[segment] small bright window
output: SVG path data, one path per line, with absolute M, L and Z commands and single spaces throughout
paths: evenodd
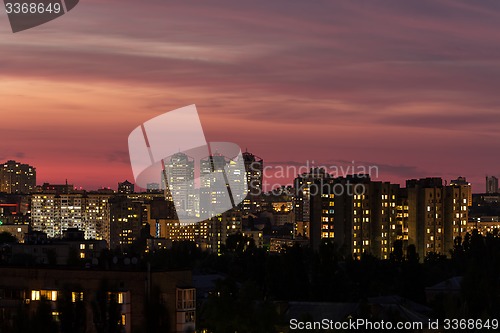
M 122 304 L 124 303 L 124 294 L 122 293 L 118 293 L 117 303 Z
M 34 301 L 39 301 L 40 299 L 40 291 L 36 290 L 33 290 L 31 293 L 31 300 Z

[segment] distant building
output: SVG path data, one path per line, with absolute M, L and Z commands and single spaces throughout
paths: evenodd
M 237 234 L 242 232 L 242 214 L 240 210 L 234 209 L 228 211 L 209 219 L 207 222 L 208 229 L 207 232 L 206 244 L 209 251 L 216 253 L 221 253 L 222 245 L 226 245 L 227 236 Z
M 451 184 L 444 187 L 441 178 L 426 178 L 417 180 L 407 180 L 409 212 L 409 244 L 415 244 L 418 253 L 421 259 L 430 253 L 435 253 L 443 255 L 448 255 L 449 251 L 453 249 L 455 237 L 464 237 L 467 229 L 469 198 L 470 185 Z
M 295 216 L 293 211 L 288 211 L 290 212 L 273 212 L 273 224 L 277 226 L 282 226 L 286 224 L 291 224 L 293 225 L 295 221 Z
M 258 230 L 254 231 L 250 231 L 246 230 L 248 231 L 243 231 L 242 234 L 245 238 L 246 237 L 253 239 L 254 243 L 257 248 L 262 248 L 264 244 L 263 233 L 263 232 Z
M 471 183 L 468 182 L 465 177 L 458 177 L 457 179 L 453 180 L 451 180 L 449 185 L 452 186 L 458 186 L 460 187 L 467 192 L 467 202 L 469 207 L 472 206 L 473 199 L 472 196 L 472 188 Z
M 480 234 L 486 236 L 487 233 L 496 233 L 500 231 L 500 193 L 485 193 L 481 194 L 473 194 L 473 204 L 469 211 L 469 218 L 467 226 L 467 230 L 470 234 L 474 229 L 478 230 Z
M 316 180 L 319 180 L 327 178 L 333 178 L 322 168 L 312 168 L 309 173 L 304 173 L 296 177 L 294 181 L 295 195 L 295 224 L 296 236 L 300 236 L 308 238 L 310 237 L 309 227 L 310 221 L 310 210 L 311 206 L 310 202 L 311 198 L 311 188 L 316 189 L 315 184 Z M 298 229 L 303 232 L 299 234 Z M 298 228 L 299 224 L 301 228 Z
M 289 223 L 293 225 L 295 222 L 294 201 L 294 197 L 286 192 L 276 190 L 267 193 L 262 196 L 262 211 L 273 213 L 271 219 L 273 225 L 281 226 Z M 295 231 L 301 227 L 297 224 L 295 224 Z
M 213 217 L 222 211 L 231 209 L 243 202 L 248 192 L 246 186 L 246 180 L 241 176 L 245 174 L 244 165 L 235 161 L 231 158 L 216 152 L 211 155 L 200 160 L 200 175 L 201 179 L 200 190 L 200 201 L 199 216 L 204 219 L 208 219 Z
M 343 255 L 358 257 L 365 252 L 382 259 L 388 259 L 398 246 L 400 251 L 405 252 L 408 245 L 414 244 L 421 259 L 430 253 L 448 255 L 453 246 L 456 237 L 463 237 L 467 229 L 468 209 L 470 205 L 471 185 L 462 177 L 444 186 L 441 178 L 432 178 L 408 180 L 406 188 L 401 189 L 399 185 L 386 182 L 373 181 L 366 175 L 355 175 L 339 178 L 320 177 L 308 186 L 318 189 L 310 197 L 310 236 L 311 246 L 317 250 L 324 239 L 331 239 Z
M 318 179 L 314 182 L 316 189 L 310 198 L 310 234 L 311 246 L 317 250 L 324 239 L 331 239 L 345 256 L 360 257 L 364 252 L 382 259 L 388 259 L 390 254 L 394 249 L 395 242 L 400 241 L 403 247 L 407 239 L 406 234 L 408 211 L 404 201 L 404 194 L 398 185 L 385 182 L 372 181 L 368 175 L 354 175 L 346 177 Z
M 67 180 L 65 184 L 55 184 L 45 183 L 41 186 L 37 186 L 36 192 L 39 193 L 62 194 L 66 194 L 79 192 L 75 190 L 74 185 L 70 184 L 69 185 Z
M 160 188 L 160 184 L 158 183 L 148 183 L 147 186 L 147 192 L 157 192 L 161 190 Z
M 290 248 L 296 246 L 308 246 L 309 244 L 309 240 L 302 237 L 297 237 L 293 239 L 292 238 L 278 237 L 274 237 L 270 239 L 270 245 L 269 251 L 272 253 L 280 253 L 286 249 L 286 248 Z
M 171 249 L 174 242 L 170 239 L 160 238 L 148 238 L 146 242 L 146 252 L 153 252 L 153 253 L 160 250 L 164 250 Z
M 158 237 L 161 239 L 167 239 L 171 241 L 196 241 L 198 233 L 199 233 L 200 223 L 182 223 L 178 220 L 172 219 L 161 219 L 157 220 L 151 220 L 150 225 L 155 225 L 151 223 L 156 223 L 156 231 L 151 227 L 151 233 L 155 233 L 150 236 Z
M 169 160 L 165 162 L 165 171 L 167 179 L 166 183 L 168 187 L 168 191 L 172 197 L 176 207 L 177 213 L 179 215 L 187 218 L 196 216 L 195 205 L 195 198 L 194 177 L 195 171 L 194 166 L 195 164 L 193 159 L 187 155 L 179 152 L 171 156 Z
M 109 199 L 113 196 L 109 194 L 93 193 L 64 193 L 56 194 L 50 191 L 46 192 L 32 194 L 31 207 L 32 226 L 33 230 L 45 232 L 51 238 L 62 238 L 64 231 L 70 228 L 76 228 L 83 231 L 86 239 L 106 240 L 109 244 L 110 240 L 110 216 Z
M 166 230 L 164 225 L 178 220 L 174 204 L 171 200 L 167 200 L 163 197 L 158 197 L 145 202 L 145 208 L 147 212 L 145 217 L 150 229 L 150 235 L 155 238 L 159 238 L 166 237 Z
M 10 160 L 0 165 L 0 192 L 3 192 L 11 194 L 18 193 L 30 193 L 35 190 L 36 182 L 36 170 L 33 166 L 14 161 L 15 160 Z
M 147 223 L 144 219 L 144 213 L 145 209 L 143 201 L 132 198 L 125 195 L 119 195 L 109 199 L 110 209 L 110 248 L 113 249 L 119 248 L 123 250 L 125 247 L 129 246 L 137 239 L 141 236 L 141 231 L 145 223 Z
M 243 214 L 254 213 L 259 212 L 261 209 L 260 204 L 262 195 L 263 187 L 263 172 L 264 164 L 263 159 L 247 151 L 242 154 L 244 160 L 246 179 L 249 191 L 246 197 L 243 202 Z
M 127 180 L 123 181 L 125 182 L 118 183 L 118 193 L 121 194 L 130 194 L 134 193 L 134 188 L 135 188 L 134 184 L 133 184 Z
M 30 195 L 26 194 L 0 194 L 0 224 L 28 224 L 30 221 Z
M 486 176 L 486 193 L 490 194 L 499 192 L 499 182 L 497 177 L 493 176 Z
M 482 216 L 480 217 L 469 217 L 469 220 L 467 224 L 467 233 L 468 231 L 471 235 L 474 230 L 477 230 L 480 235 L 486 236 L 489 234 L 500 234 L 500 216 Z

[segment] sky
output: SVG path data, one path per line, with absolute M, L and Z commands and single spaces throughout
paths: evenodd
M 82 0 L 70 13 L 39 27 L 13 35 L 5 13 L 0 14 L 0 162 L 11 158 L 37 167 L 37 182 L 69 183 L 89 189 L 116 187 L 117 182 L 133 178 L 127 147 L 128 136 L 133 129 L 151 118 L 187 105 L 196 104 L 207 140 L 233 142 L 264 159 L 267 166 L 311 164 L 333 166 L 349 164 L 378 166 L 378 180 L 404 183 L 404 179 L 434 176 L 449 180 L 464 175 L 473 185 L 473 192 L 483 192 L 485 175 L 500 175 L 500 93 L 500 2 L 487 0 L 400 1 L 264 0 L 240 1 L 231 0 L 135 1 Z M 270 183 L 288 183 L 296 174 L 289 174 Z

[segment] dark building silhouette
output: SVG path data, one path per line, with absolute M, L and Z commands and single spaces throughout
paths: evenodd
M 144 219 L 144 206 L 143 201 L 134 199 L 124 195 L 119 195 L 109 199 L 110 211 L 110 248 L 113 249 L 119 248 L 122 250 L 133 243 L 136 239 L 140 237 Z
M 36 184 L 36 170 L 33 166 L 14 161 L 15 160 L 10 160 L 0 165 L 0 192 L 5 192 L 11 194 L 17 194 L 22 193 L 26 194 L 34 191 Z
M 130 194 L 134 193 L 134 184 L 133 184 L 127 180 L 123 181 L 125 182 L 118 183 L 118 193 L 121 194 Z
M 498 178 L 494 176 L 486 176 L 486 193 L 490 194 L 493 193 L 498 193 L 499 191 L 499 185 Z
M 263 187 L 263 172 L 264 164 L 263 159 L 247 151 L 242 154 L 244 160 L 246 179 L 249 191 L 246 197 L 243 202 L 243 214 L 253 213 L 261 211 L 261 202 Z
M 76 325 L 85 327 L 85 332 L 92 333 L 102 332 L 103 325 L 109 325 L 107 321 L 111 322 L 110 318 L 115 317 L 114 325 L 118 326 L 118 331 L 127 333 L 144 331 L 148 327 L 153 327 L 152 322 L 163 322 L 162 332 L 195 332 L 196 303 L 195 290 L 192 286 L 191 271 L 157 271 L 95 270 L 32 268 L 0 267 L 0 324 L 6 332 L 12 331 L 17 318 L 24 315 L 23 320 L 29 320 L 28 314 L 34 314 L 44 299 L 49 304 L 51 311 L 47 312 L 47 316 L 52 316 L 60 326 L 60 317 L 76 314 Z M 112 301 L 115 306 L 111 307 Z

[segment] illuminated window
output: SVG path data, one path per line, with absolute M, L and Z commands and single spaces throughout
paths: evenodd
M 85 244 L 80 244 L 80 248 L 81 250 L 85 250 Z
M 31 293 L 31 300 L 34 301 L 39 301 L 40 299 L 40 291 L 36 290 L 33 290 Z
M 72 301 L 73 303 L 83 301 L 83 292 L 72 292 Z
M 119 304 L 123 304 L 124 302 L 124 293 L 118 293 L 117 298 L 117 303 Z

